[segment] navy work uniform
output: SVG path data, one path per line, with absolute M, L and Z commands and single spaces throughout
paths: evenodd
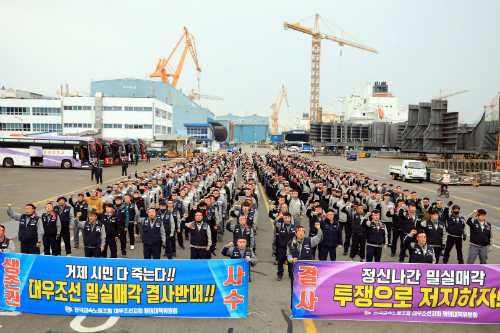
M 191 259 L 207 259 L 207 255 L 210 253 L 205 249 L 211 247 L 212 243 L 211 231 L 208 225 L 202 221 L 198 222 L 194 221 L 185 224 L 184 228 L 190 232 L 190 241 Z
M 34 213 L 30 216 L 13 212 L 12 209 L 8 209 L 7 212 L 10 217 L 20 222 L 19 225 L 18 238 L 21 244 L 21 253 L 26 254 L 40 254 L 40 248 L 36 246 L 38 243 L 42 243 L 44 232 L 43 225 L 39 216 Z
M 445 246 L 445 223 L 440 220 L 437 221 L 427 220 L 428 221 L 417 222 L 417 227 L 423 229 L 426 235 L 427 239 L 427 244 L 433 247 L 434 251 L 434 255 L 436 260 L 436 263 L 439 264 L 439 259 L 441 255 L 442 250 L 444 250 Z
M 157 212 L 157 217 L 158 217 L 162 220 L 164 228 L 165 234 L 167 240 L 164 245 L 165 253 L 168 259 L 173 259 L 172 254 L 171 242 L 170 237 L 171 234 L 174 234 L 176 226 L 175 227 L 176 217 L 173 215 L 174 211 L 170 211 L 167 209 L 162 213 L 159 209 Z
M 72 249 L 70 237 L 70 221 L 74 218 L 73 209 L 71 206 L 65 203 L 64 206 L 56 205 L 54 206 L 53 210 L 59 218 L 61 225 L 61 230 L 59 239 L 58 244 L 58 255 L 62 255 L 62 251 L 61 244 L 63 240 L 64 242 L 66 255 L 71 255 Z
M 467 264 L 474 264 L 474 263 L 478 255 L 480 260 L 480 264 L 487 264 L 488 253 L 488 249 L 493 243 L 493 238 L 491 226 L 487 221 L 481 222 L 476 218 L 472 218 L 471 215 L 467 220 L 467 224 L 470 228 L 470 240 L 469 253 L 468 257 Z
M 434 251 L 433 247 L 427 244 L 421 246 L 418 242 L 414 242 L 414 238 L 409 233 L 404 240 L 404 246 L 408 248 L 410 257 L 409 262 L 412 263 L 426 263 L 431 264 L 435 263 Z
M 362 225 L 367 231 L 366 262 L 372 262 L 374 257 L 376 262 L 380 262 L 382 254 L 382 250 L 384 246 L 387 246 L 388 238 L 388 231 L 385 223 L 381 222 L 370 221 L 367 217 L 362 221 Z
M 49 214 L 45 213 L 42 214 L 41 219 L 43 224 L 44 230 L 43 242 L 44 250 L 44 255 L 51 255 L 51 250 L 54 257 L 58 255 L 57 241 L 57 237 L 59 237 L 61 229 L 61 224 L 57 215 L 53 211 Z
M 148 217 L 142 221 L 142 234 L 143 249 L 144 259 L 160 259 L 161 255 L 161 248 L 163 243 L 166 243 L 166 239 L 164 227 L 163 222 L 160 218 L 151 219 Z
M 82 201 L 73 202 L 72 198 L 70 196 L 69 201 L 70 205 L 73 207 L 74 211 L 74 215 L 76 216 L 78 212 L 82 213 L 83 214 L 79 217 L 79 221 L 85 222 L 88 218 L 89 205 L 86 201 Z M 80 229 L 77 223 L 74 227 L 73 232 L 74 237 L 73 241 L 74 245 L 74 249 L 79 247 L 79 235 Z M 79 194 L 78 196 L 82 196 L 83 198 L 83 194 Z
M 117 258 L 117 246 L 116 242 L 117 234 L 117 215 L 114 213 L 108 215 L 107 213 L 102 213 L 98 214 L 100 222 L 104 225 L 106 234 L 106 243 L 104 247 L 104 251 L 102 253 L 102 257 L 105 258 L 107 257 L 107 250 L 109 246 L 110 252 L 110 258 Z
M 121 254 L 125 257 L 127 253 L 126 249 L 127 239 L 127 231 L 124 230 L 129 228 L 129 211 L 126 204 L 122 203 L 119 207 L 115 204 L 113 207 L 116 213 L 117 221 L 116 219 L 117 227 L 117 235 L 120 241 Z
M 295 234 L 295 225 L 291 223 L 287 224 L 283 221 L 284 222 L 279 222 L 276 226 L 276 231 L 277 237 L 276 242 L 277 246 L 278 262 L 278 269 L 277 274 L 279 278 L 283 277 L 284 269 L 283 265 L 286 259 L 286 255 L 288 242 L 294 238 Z M 289 263 L 288 266 L 288 274 L 291 279 L 293 276 L 293 265 Z
M 323 218 L 325 219 L 320 221 L 321 230 L 323 234 L 323 239 L 319 245 L 320 249 L 319 254 L 319 260 L 326 261 L 329 253 L 331 261 L 336 261 L 336 250 L 338 245 L 342 245 L 342 229 L 340 224 L 334 217 L 332 222 L 327 218 Z
M 446 225 L 447 237 L 444 255 L 443 256 L 443 262 L 444 264 L 448 263 L 450 257 L 450 253 L 454 245 L 456 247 L 458 263 L 460 264 L 464 264 L 464 260 L 462 250 L 462 241 L 464 236 L 465 222 L 465 216 L 451 214 L 446 220 Z
M 84 248 L 85 257 L 92 258 L 101 258 L 102 255 L 101 248 L 105 246 L 106 242 L 106 233 L 105 228 L 103 224 L 97 220 L 94 224 L 89 221 L 77 221 L 79 228 L 82 229 Z

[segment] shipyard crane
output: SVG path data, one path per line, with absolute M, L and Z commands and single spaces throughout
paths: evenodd
M 467 89 L 463 90 L 451 93 L 443 95 L 442 94 L 440 89 L 439 97 L 438 97 L 433 100 L 444 100 L 448 97 L 449 97 L 463 93 L 468 92 L 468 90 Z
M 158 64 L 154 73 L 149 75 L 151 78 L 156 77 L 160 77 L 162 82 L 170 83 L 169 77 L 173 77 L 172 86 L 176 87 L 178 81 L 180 76 L 187 52 L 189 50 L 194 60 L 197 69 L 198 75 L 197 79 L 200 80 L 201 69 L 198 62 L 197 53 L 194 37 L 193 35 L 189 33 L 186 27 L 184 27 L 184 33 L 172 52 L 166 61 L 164 58 L 159 60 Z M 184 38 L 185 38 L 185 47 L 178 65 L 175 71 L 173 69 L 170 65 L 169 62 L 173 55 Z M 169 72 L 167 74 L 167 68 Z
M 278 132 L 278 117 L 282 103 L 284 97 L 288 108 L 289 106 L 286 91 L 286 90 L 283 84 L 282 87 L 275 103 L 272 104 L 271 107 L 273 110 L 273 112 L 271 116 L 271 120 L 273 120 L 273 134 L 277 134 Z M 278 105 L 278 101 L 279 99 L 279 103 Z
M 321 48 L 321 40 L 325 39 L 336 42 L 341 46 L 345 45 L 375 53 L 379 52 L 375 49 L 364 45 L 358 42 L 351 41 L 344 38 L 344 33 L 355 40 L 354 38 L 337 27 L 335 27 L 341 31 L 341 37 L 334 36 L 333 33 L 327 25 L 327 27 L 333 35 L 326 34 L 319 31 L 319 19 L 326 25 L 325 20 L 334 26 L 333 24 L 316 13 L 316 14 L 302 20 L 296 23 L 289 24 L 285 21 L 284 25 L 285 31 L 289 28 L 312 36 L 312 53 L 311 76 L 311 87 L 310 110 L 310 121 L 316 121 L 320 122 L 322 119 L 320 108 L 320 70 Z M 313 16 L 315 16 L 314 28 L 307 28 L 299 24 L 301 22 Z
M 500 102 L 500 91 L 493 99 L 491 103 L 488 105 L 484 106 L 486 115 L 490 117 L 486 120 L 498 120 L 499 118 L 499 112 L 498 108 L 495 107 L 498 106 Z
M 80 95 L 78 91 L 77 91 L 75 95 L 75 93 L 71 93 L 58 90 L 56 90 L 56 94 L 67 97 L 80 97 Z
M 209 95 L 197 93 L 193 88 L 188 95 L 188 96 L 191 100 L 198 99 L 198 100 L 202 98 L 204 99 L 219 100 L 220 100 L 224 101 L 223 97 Z

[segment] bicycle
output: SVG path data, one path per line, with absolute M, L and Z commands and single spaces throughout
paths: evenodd
M 441 186 L 440 186 L 437 191 L 438 196 L 440 196 L 444 194 L 445 197 L 448 198 L 449 198 L 449 191 L 447 187 L 444 191 L 444 193 L 441 189 Z

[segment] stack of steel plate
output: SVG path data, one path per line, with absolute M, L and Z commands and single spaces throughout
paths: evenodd
M 463 185 L 472 185 L 473 183 L 473 177 L 470 175 L 464 175 L 460 176 L 460 184 Z
M 500 172 L 492 172 L 491 175 L 491 185 L 499 186 L 500 184 Z

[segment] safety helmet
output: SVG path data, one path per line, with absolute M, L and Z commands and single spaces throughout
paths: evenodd
M 447 173 L 448 173 L 448 170 L 445 170 L 442 172 Z

